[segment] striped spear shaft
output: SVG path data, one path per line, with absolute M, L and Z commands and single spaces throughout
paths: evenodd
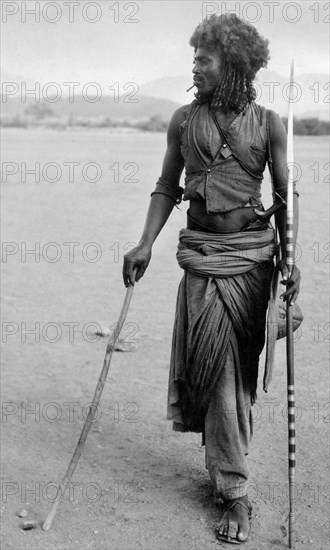
M 291 64 L 290 81 L 289 96 L 288 119 L 287 153 L 288 173 L 287 203 L 287 214 L 286 237 L 286 262 L 289 270 L 289 274 L 291 274 L 294 263 L 294 252 L 293 229 L 293 187 L 294 183 L 293 166 L 294 161 L 293 148 L 293 97 L 292 99 L 293 91 L 294 67 L 294 61 L 292 60 Z
M 294 505 L 295 463 L 296 463 L 295 456 L 296 447 L 295 442 L 295 399 L 294 376 L 294 354 L 293 331 L 293 307 L 288 299 L 286 304 L 287 312 L 287 344 L 286 348 L 287 368 L 287 389 L 288 411 L 288 463 L 289 485 L 289 527 L 288 531 L 289 539 L 289 548 L 295 548 L 295 535 L 294 522 L 295 518 Z M 293 153 L 293 92 L 294 70 L 294 61 L 292 60 L 291 66 L 288 118 L 287 154 L 288 172 L 287 207 L 286 238 L 286 263 L 291 276 L 294 264 L 294 256 L 295 252 L 294 247 L 293 220 L 293 164 L 294 160 Z

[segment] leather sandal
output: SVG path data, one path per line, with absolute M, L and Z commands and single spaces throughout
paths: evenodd
M 227 535 L 221 534 L 219 532 L 219 528 L 217 528 L 216 535 L 219 540 L 234 544 L 242 544 L 248 541 L 251 529 L 252 517 L 252 507 L 251 503 L 247 499 L 247 503 L 240 498 L 238 499 L 231 499 L 226 502 L 225 505 L 226 508 L 223 516 L 221 519 L 221 523 L 228 518 L 228 530 Z M 246 510 L 248 514 L 249 524 L 249 528 L 246 540 L 241 541 L 237 539 L 237 535 L 239 527 L 239 523 L 236 521 L 229 521 L 229 511 L 234 509 L 235 505 L 240 505 Z

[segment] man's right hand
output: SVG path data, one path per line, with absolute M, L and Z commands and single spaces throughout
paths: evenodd
M 139 280 L 144 274 L 147 268 L 151 258 L 151 247 L 140 244 L 124 256 L 123 271 L 123 280 L 126 287 L 139 281 Z M 136 267 L 137 270 L 134 281 L 133 272 Z

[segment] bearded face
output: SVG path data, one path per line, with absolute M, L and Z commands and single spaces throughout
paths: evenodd
M 192 71 L 194 76 L 193 78 L 194 84 L 197 88 L 199 94 L 205 96 L 212 95 L 219 83 L 221 76 L 221 58 L 219 52 L 214 50 L 210 51 L 202 47 L 198 47 L 195 52 L 193 69 Z

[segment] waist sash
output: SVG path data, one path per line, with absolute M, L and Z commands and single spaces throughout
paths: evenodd
M 235 350 L 236 359 L 241 363 L 240 369 L 249 381 L 252 402 L 254 402 L 256 390 L 259 356 L 263 348 L 265 335 L 265 319 L 273 270 L 272 259 L 276 251 L 275 233 L 273 229 L 219 234 L 182 229 L 179 234 L 179 242 L 177 256 L 180 267 L 186 271 L 179 287 L 172 343 L 171 365 L 169 382 L 168 417 L 173 419 L 176 425 L 185 430 L 201 431 L 212 392 L 219 379 L 226 357 L 228 346 Z
M 189 272 L 199 276 L 206 277 L 223 278 L 244 273 L 251 270 L 259 264 L 265 262 L 272 260 L 276 252 L 278 246 L 275 241 L 275 233 L 274 229 L 269 229 L 265 231 L 247 231 L 221 234 L 204 232 L 186 229 L 182 229 L 179 234 L 179 242 L 177 254 L 177 259 L 181 268 Z

